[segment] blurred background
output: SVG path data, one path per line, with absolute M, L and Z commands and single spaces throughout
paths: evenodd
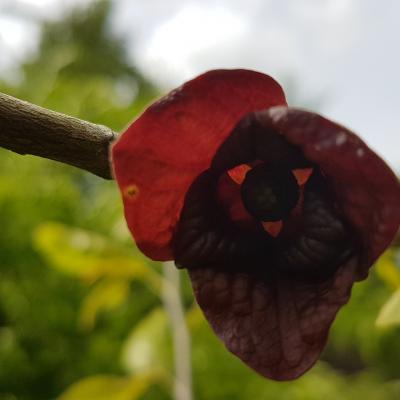
M 243 67 L 259 70 L 275 77 L 284 87 L 291 105 L 314 109 L 358 132 L 397 172 L 400 166 L 397 112 L 400 105 L 399 2 L 366 0 L 163 0 L 0 0 L 0 91 L 64 113 L 122 130 L 151 100 L 207 69 Z M 98 400 L 173 399 L 174 369 L 172 331 L 163 287 L 165 278 L 160 265 L 148 261 L 136 250 L 127 231 L 116 185 L 68 166 L 33 157 L 21 157 L 0 148 L 0 400 Z M 211 331 L 194 302 L 186 275 L 182 273 L 182 302 L 192 343 L 191 359 L 194 399 L 251 399 L 304 400 L 337 399 L 394 400 L 400 397 L 400 251 L 394 245 L 380 260 L 367 281 L 356 285 L 349 305 L 341 311 L 332 329 L 329 343 L 320 363 L 303 377 L 291 383 L 276 383 L 259 377 L 228 352 Z

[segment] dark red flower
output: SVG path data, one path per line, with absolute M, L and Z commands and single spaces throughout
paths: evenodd
M 230 350 L 262 375 L 279 380 L 295 379 L 315 363 L 324 347 L 330 327 L 339 309 L 348 301 L 353 282 L 367 278 L 369 268 L 390 243 L 397 231 L 400 220 L 400 185 L 392 171 L 365 143 L 347 129 L 314 113 L 287 107 L 282 89 L 272 78 L 256 72 L 244 70 L 219 70 L 208 72 L 185 84 L 151 106 L 130 126 L 113 147 L 113 159 L 115 174 L 123 196 L 126 220 L 139 248 L 153 260 L 175 260 L 176 265 L 188 269 L 198 303 L 215 332 Z

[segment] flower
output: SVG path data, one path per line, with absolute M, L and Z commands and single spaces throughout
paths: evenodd
M 288 107 L 281 87 L 269 76 L 249 70 L 214 70 L 197 77 L 150 106 L 126 131 L 113 146 L 112 155 L 115 174 L 122 194 L 127 223 L 139 248 L 153 260 L 175 260 L 176 266 L 188 269 L 196 298 L 212 328 L 230 351 L 263 376 L 278 380 L 289 380 L 300 376 L 314 364 L 324 348 L 330 327 L 339 309 L 348 301 L 353 283 L 367 277 L 369 268 L 390 243 L 397 232 L 400 220 L 400 184 L 394 173 L 362 140 L 345 128 L 317 114 Z

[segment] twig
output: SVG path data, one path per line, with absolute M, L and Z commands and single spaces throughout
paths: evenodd
M 101 125 L 94 124 L 40 107 L 4 94 L 0 93 L 0 146 L 7 149 L 23 155 L 30 154 L 62 162 L 86 170 L 106 179 L 112 179 L 109 158 L 109 146 L 117 135 L 110 129 Z
M 179 272 L 172 262 L 164 262 L 163 269 L 165 281 L 163 289 L 163 296 L 165 308 L 169 314 L 173 337 L 174 358 L 175 366 L 175 375 L 174 400 L 193 400 L 192 389 L 191 355 L 190 335 L 187 328 L 183 305 L 181 300 L 180 287 L 180 277 Z

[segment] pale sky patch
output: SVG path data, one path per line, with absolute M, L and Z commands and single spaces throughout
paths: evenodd
M 150 38 L 147 46 L 142 56 L 149 74 L 154 64 L 153 78 L 163 83 L 173 80 L 177 82 L 183 79 L 188 79 L 198 72 L 198 68 L 195 62 L 199 55 L 221 51 L 221 48 L 232 47 L 236 41 L 240 39 L 248 28 L 245 21 L 225 8 L 219 6 L 211 9 L 192 4 L 184 7 L 169 20 L 158 27 Z M 160 63 L 164 64 L 163 76 L 160 80 Z

